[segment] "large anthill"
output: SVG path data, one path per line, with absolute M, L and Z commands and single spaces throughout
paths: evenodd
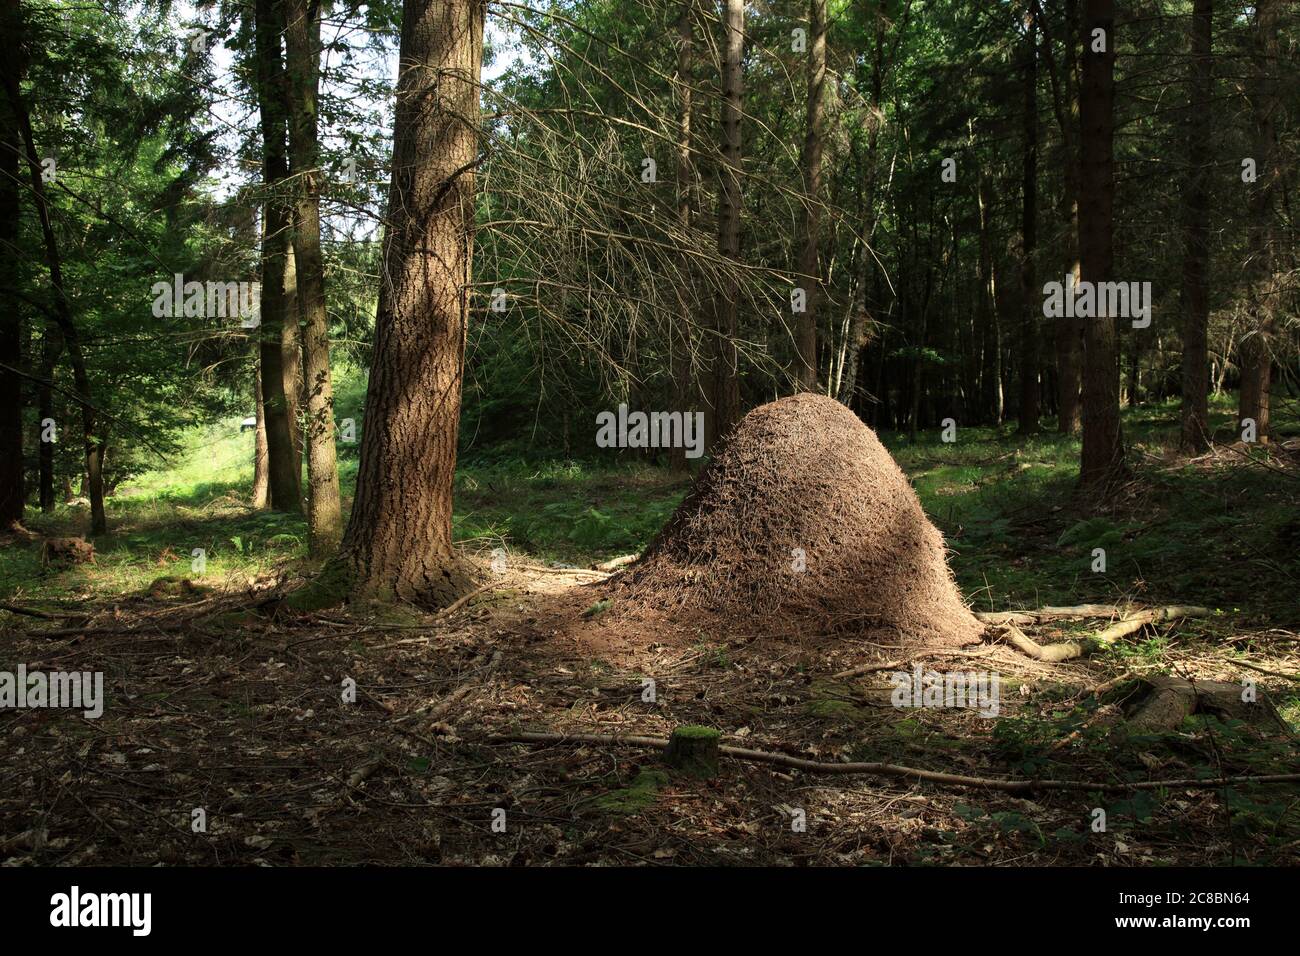
M 615 582 L 626 604 L 701 612 L 721 618 L 730 630 L 763 633 L 792 624 L 805 631 L 870 630 L 883 642 L 961 644 L 977 641 L 983 627 L 965 606 L 946 563 L 943 537 L 927 518 L 905 475 L 872 431 L 842 404 L 823 396 L 803 394 L 758 407 L 741 421 L 643 557 Z

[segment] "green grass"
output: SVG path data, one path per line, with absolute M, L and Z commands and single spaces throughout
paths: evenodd
M 881 437 L 912 480 L 927 511 L 946 536 L 955 573 L 964 593 L 981 608 L 1130 600 L 1154 603 L 1196 603 L 1277 622 L 1296 623 L 1297 548 L 1288 542 L 1296 519 L 1297 482 L 1262 465 L 1248 465 L 1236 451 L 1224 451 L 1224 467 L 1168 466 L 1145 456 L 1162 456 L 1178 433 L 1177 405 L 1170 403 L 1125 411 L 1124 424 L 1130 459 L 1140 479 L 1139 496 L 1106 515 L 1075 497 L 1080 441 L 1048 433 L 1020 441 L 1011 426 L 959 429 L 957 443 L 943 444 L 935 432 L 919 436 L 915 445 L 899 434 Z M 1216 402 L 1211 419 L 1214 427 L 1229 428 L 1234 417 L 1230 405 Z M 1106 573 L 1092 572 L 1094 547 L 1105 549 Z M 1275 419 L 1277 432 L 1295 431 L 1295 420 Z
M 884 434 L 882 439 L 911 478 L 926 511 L 945 534 L 957 580 L 968 599 L 983 609 L 1126 599 L 1150 603 L 1197 603 L 1223 610 L 1240 623 L 1296 624 L 1296 481 L 1224 451 L 1224 466 L 1208 468 L 1155 460 L 1177 432 L 1177 408 L 1171 404 L 1126 411 L 1125 430 L 1141 493 L 1112 513 L 1100 513 L 1075 498 L 1079 441 L 1049 433 L 1020 441 L 1009 426 L 959 429 L 956 443 L 943 444 L 936 429 L 910 443 L 904 435 Z M 233 582 L 290 568 L 306 558 L 306 529 L 302 517 L 249 510 L 253 437 L 232 420 L 187 434 L 182 453 L 168 466 L 135 477 L 107 500 L 110 534 L 97 542 L 97 565 L 43 570 L 34 548 L 7 548 L 0 555 L 0 592 L 37 600 L 139 592 L 160 576 L 188 576 L 199 582 Z M 653 538 L 686 492 L 690 482 L 644 462 L 539 461 L 510 449 L 464 461 L 456 477 L 455 538 L 476 552 L 500 547 L 538 559 L 582 566 L 641 549 Z M 85 506 L 73 504 L 29 519 L 30 526 L 47 533 L 74 534 L 86 527 Z M 340 470 L 345 503 L 350 502 L 356 475 L 356 446 L 342 446 Z M 346 388 L 339 415 L 354 414 L 363 394 L 355 382 Z M 1093 547 L 1106 548 L 1106 573 L 1091 571 Z M 192 574 L 193 549 L 207 552 L 203 578 Z M 1215 407 L 1216 426 L 1231 422 L 1231 408 Z M 1187 626 L 1217 628 L 1214 619 Z M 1284 418 L 1278 430 L 1296 427 Z

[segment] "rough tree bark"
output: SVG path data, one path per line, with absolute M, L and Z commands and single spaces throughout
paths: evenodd
M 1085 0 L 1082 22 L 1082 68 L 1080 104 L 1081 177 L 1079 224 L 1079 244 L 1082 281 L 1094 283 L 1109 281 L 1113 263 L 1115 14 L 1113 0 Z M 1127 473 L 1119 410 L 1119 372 L 1116 316 L 1098 316 L 1085 321 L 1083 389 L 1083 426 L 1080 478 L 1081 487 L 1091 493 L 1103 494 Z
M 1241 385 L 1238 410 L 1239 426 L 1248 418 L 1254 421 L 1257 440 L 1261 443 L 1269 442 L 1272 345 L 1275 323 L 1274 251 L 1276 239 L 1274 225 L 1274 199 L 1282 176 L 1276 142 L 1277 121 L 1282 106 L 1275 71 L 1282 68 L 1279 43 L 1280 3 L 1276 0 L 1259 0 L 1255 5 L 1255 64 L 1252 95 L 1255 124 L 1255 144 L 1256 180 L 1251 189 L 1248 205 L 1250 228 L 1246 271 L 1250 278 L 1250 303 L 1247 329 L 1240 346 Z
M 1018 429 L 1021 434 L 1036 434 L 1039 429 L 1040 408 L 1039 371 L 1039 339 L 1038 328 L 1042 302 L 1036 283 L 1034 260 L 1037 242 L 1037 166 L 1039 133 L 1037 115 L 1037 17 L 1033 0 L 1029 0 L 1025 14 L 1025 61 L 1023 76 L 1022 230 L 1021 260 L 1020 389 Z
M 260 353 L 268 454 L 271 507 L 279 511 L 301 512 L 300 459 L 295 455 L 293 433 L 293 392 L 286 389 L 285 324 L 297 320 L 287 313 L 286 274 L 290 244 L 291 208 L 284 193 L 288 174 L 286 98 L 286 81 L 281 44 L 286 22 L 282 5 L 274 0 L 255 0 L 256 85 L 263 142 L 263 182 L 267 192 L 263 213 L 262 272 L 260 315 Z
M 291 232 L 286 238 L 283 261 L 284 317 L 280 333 L 280 353 L 282 360 L 282 375 L 287 419 L 294 460 L 300 476 L 304 450 L 301 421 L 305 400 L 303 361 L 303 349 L 298 292 L 298 278 L 294 245 Z
M 323 264 L 320 241 L 320 182 L 317 101 L 320 66 L 320 6 L 318 0 L 287 0 L 286 61 L 288 78 L 290 155 L 296 198 L 293 237 L 298 309 L 301 316 L 302 360 L 306 410 L 303 439 L 307 450 L 308 478 L 307 517 L 311 555 L 319 557 L 335 553 L 342 538 L 341 502 L 338 477 Z
M 827 0 L 809 0 L 806 129 L 801 161 L 804 191 L 799 235 L 801 239 L 797 268 L 799 284 L 806 290 L 805 310 L 795 315 L 795 345 L 794 378 L 798 389 L 809 391 L 818 390 L 817 328 L 822 289 L 819 256 L 819 236 L 821 224 L 822 164 L 825 116 L 826 39 Z
M 470 589 L 471 581 L 451 541 L 452 497 L 470 294 L 474 221 L 474 169 L 479 160 L 479 97 L 485 4 L 480 0 L 405 0 L 403 16 L 384 265 L 363 431 L 356 498 L 338 563 L 346 579 L 342 584 L 352 593 L 382 599 L 396 598 L 434 607 L 446 607 Z
M 723 25 L 725 33 L 723 48 L 721 125 L 722 137 L 720 172 L 721 186 L 718 196 L 718 251 L 723 258 L 739 259 L 741 237 L 741 159 L 742 155 L 741 108 L 743 88 L 744 0 L 723 0 Z M 709 450 L 728 434 L 739 417 L 738 355 L 736 343 L 740 287 L 738 278 L 728 275 L 715 295 L 714 351 L 711 369 L 711 416 L 706 414 L 706 433 Z
M 1187 133 L 1187 178 L 1184 184 L 1184 253 L 1182 271 L 1181 304 L 1183 312 L 1182 341 L 1182 375 L 1181 446 L 1192 453 L 1208 448 L 1208 395 L 1209 377 L 1207 340 L 1209 313 L 1209 173 L 1213 158 L 1210 152 L 1212 93 L 1212 36 L 1213 0 L 1195 0 L 1192 14 Z
M 254 361 L 254 390 L 256 423 L 254 446 L 254 473 L 251 505 L 256 510 L 267 510 L 270 506 L 268 455 L 260 360 L 255 354 Z

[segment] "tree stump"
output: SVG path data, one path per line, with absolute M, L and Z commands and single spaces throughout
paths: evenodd
M 689 725 L 676 728 L 672 733 L 665 754 L 667 764 L 682 773 L 701 778 L 710 778 L 718 775 L 720 732 L 711 728 Z
M 1168 675 L 1152 675 L 1141 680 L 1152 689 L 1129 719 L 1129 728 L 1140 733 L 1156 733 L 1176 730 L 1186 717 L 1199 713 L 1209 713 L 1220 717 L 1240 720 L 1262 731 L 1289 731 L 1288 726 L 1262 689 L 1256 689 L 1257 699 L 1251 702 L 1242 701 L 1242 684 L 1219 681 L 1191 681 Z

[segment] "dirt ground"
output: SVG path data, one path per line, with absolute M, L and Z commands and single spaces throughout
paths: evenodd
M 4 615 L 5 658 L 38 670 L 104 670 L 106 710 L 99 720 L 56 709 L 0 712 L 0 859 L 9 864 L 480 864 L 485 865 L 1278 863 L 1300 858 L 1296 788 L 1275 786 L 1144 792 L 1128 797 L 1083 792 L 1010 794 L 863 775 L 827 776 L 724 758 L 718 778 L 700 781 L 667 774 L 658 751 L 634 746 L 498 743 L 492 737 L 523 731 L 666 736 L 680 724 L 719 727 L 727 743 L 826 761 L 877 760 L 983 777 L 1045 776 L 1102 782 L 1295 769 L 1293 740 L 1263 744 L 1212 724 L 1160 739 L 1119 740 L 1087 705 L 1097 688 L 1127 673 L 1109 658 L 1043 665 L 1002 644 L 934 651 L 920 662 L 935 669 L 997 671 L 1002 681 L 1001 715 L 989 720 L 970 710 L 898 709 L 890 705 L 889 669 L 837 680 L 836 672 L 876 660 L 889 665 L 889 649 L 845 635 L 721 636 L 666 626 L 661 639 L 601 623 L 600 573 L 516 566 L 451 614 L 375 619 L 339 611 L 293 618 L 250 609 L 265 593 L 162 599 L 145 595 L 54 619 Z M 1250 639 L 1256 666 L 1295 672 L 1296 635 L 1282 632 Z M 1176 664 L 1184 674 L 1236 680 L 1218 659 L 1189 647 Z M 343 701 L 345 677 L 356 681 L 356 703 Z M 1091 829 L 1098 807 L 1108 812 L 1105 832 Z

